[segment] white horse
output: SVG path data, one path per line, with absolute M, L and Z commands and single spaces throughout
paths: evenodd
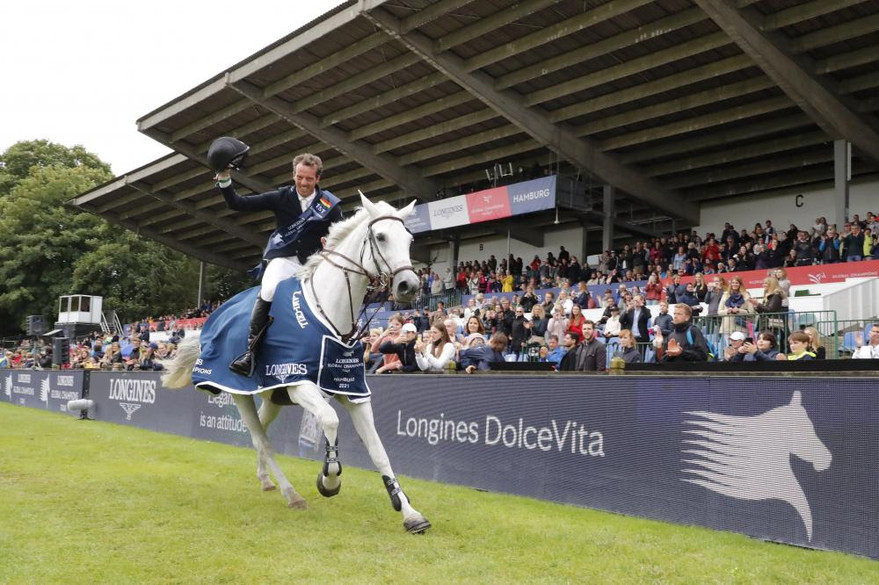
M 694 448 L 683 449 L 683 453 L 699 457 L 682 461 L 688 466 L 683 472 L 691 475 L 682 480 L 734 498 L 754 501 L 776 499 L 790 503 L 802 518 L 807 535 L 807 540 L 811 541 L 813 526 L 812 513 L 806 496 L 791 468 L 790 459 L 791 454 L 811 464 L 817 472 L 826 470 L 831 464 L 832 455 L 817 435 L 808 414 L 802 405 L 802 392 L 795 391 L 789 404 L 775 408 L 754 417 L 735 416 L 699 411 L 684 413 L 694 418 L 683 421 L 688 427 L 684 432 L 686 438 L 683 443 Z
M 419 291 L 419 280 L 411 265 L 409 250 L 413 238 L 402 221 L 412 213 L 414 203 L 399 211 L 384 202 L 373 204 L 361 194 L 362 208 L 352 217 L 331 226 L 324 251 L 312 255 L 299 276 L 305 300 L 319 320 L 345 342 L 356 331 L 355 312 L 364 297 L 369 283 L 376 278 L 389 285 L 395 299 L 407 301 Z M 276 489 L 266 468 L 274 475 L 291 508 L 307 509 L 306 500 L 295 490 L 277 463 L 267 433 L 268 427 L 280 412 L 280 405 L 272 401 L 273 390 L 257 391 L 263 400 L 258 413 L 252 393 L 240 393 L 230 390 L 241 417 L 249 431 L 257 454 L 257 476 L 264 491 Z M 376 430 L 369 398 L 359 400 L 340 394 L 334 396 L 347 411 L 375 466 L 380 472 L 394 509 L 402 513 L 404 526 L 409 533 L 423 533 L 431 526 L 428 520 L 413 507 L 396 479 L 385 450 Z M 291 403 L 299 405 L 316 417 L 326 437 L 326 455 L 323 467 L 317 478 L 317 488 L 326 498 L 340 493 L 342 468 L 338 458 L 337 432 L 339 421 L 336 412 L 327 402 L 318 386 L 308 379 L 282 386 Z M 180 345 L 177 357 L 166 363 L 162 381 L 167 388 L 182 388 L 192 382 L 192 373 L 201 352 L 198 340 L 187 339 Z M 299 331 L 273 331 L 270 326 L 269 334 L 295 336 Z M 290 300 L 276 299 L 276 305 Z

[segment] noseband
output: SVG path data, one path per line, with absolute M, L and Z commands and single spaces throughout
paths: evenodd
M 349 305 L 351 316 L 351 329 L 346 333 L 341 333 L 324 311 L 319 301 L 314 288 L 314 279 L 310 278 L 312 293 L 319 312 L 330 325 L 336 334 L 346 343 L 351 339 L 359 336 L 366 331 L 377 309 L 361 327 L 357 327 L 357 323 L 366 311 L 366 305 L 362 308 L 358 316 L 354 317 L 354 303 L 349 274 L 353 273 L 366 277 L 370 283 L 375 282 L 380 284 L 373 290 L 386 291 L 400 272 L 414 271 L 412 264 L 401 266 L 394 269 L 382 253 L 374 232 L 373 227 L 378 221 L 389 220 L 397 221 L 405 225 L 404 219 L 391 215 L 386 215 L 373 218 L 367 226 L 367 235 L 361 247 L 360 262 L 334 250 L 322 250 L 317 253 L 331 265 L 342 271 L 345 277 L 349 296 Z M 371 273 L 364 265 L 364 257 L 367 245 L 376 271 Z M 342 264 L 335 262 L 333 257 L 343 260 Z M 379 259 L 385 266 L 380 266 Z

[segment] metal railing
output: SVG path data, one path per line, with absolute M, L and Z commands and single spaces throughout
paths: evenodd
M 692 322 L 701 329 L 710 345 L 718 356 L 722 355 L 723 349 L 728 346 L 730 334 L 737 331 L 742 333 L 748 338 L 756 339 L 761 332 L 768 331 L 774 334 L 777 341 L 779 351 L 785 354 L 788 350 L 788 340 L 791 333 L 811 327 L 816 328 L 826 353 L 826 359 L 835 359 L 839 357 L 839 330 L 836 310 L 808 311 L 770 313 L 762 313 L 739 315 L 721 315 L 695 317 Z

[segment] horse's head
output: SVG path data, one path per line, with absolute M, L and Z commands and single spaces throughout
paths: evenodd
M 823 471 L 831 465 L 832 455 L 817 435 L 811 420 L 802 405 L 802 396 L 800 391 L 795 391 L 789 405 L 782 407 L 785 411 L 785 419 L 784 424 L 787 428 L 778 430 L 783 433 L 789 433 L 790 441 L 790 451 L 799 458 L 812 464 L 816 471 Z
M 367 231 L 367 245 L 365 246 L 363 260 L 364 266 L 373 266 L 378 274 L 387 274 L 391 279 L 390 290 L 396 300 L 407 302 L 413 299 L 419 290 L 420 280 L 412 268 L 409 250 L 414 237 L 405 226 L 404 220 L 413 212 L 415 200 L 401 210 L 396 210 L 384 201 L 377 204 L 370 202 L 361 192 L 361 204 L 370 216 Z

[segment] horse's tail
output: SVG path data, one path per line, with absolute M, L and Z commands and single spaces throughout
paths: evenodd
M 200 353 L 200 345 L 198 336 L 193 336 L 185 337 L 177 347 L 177 354 L 172 358 L 162 362 L 164 369 L 161 377 L 163 385 L 167 388 L 174 389 L 183 388 L 192 383 L 192 370 Z

